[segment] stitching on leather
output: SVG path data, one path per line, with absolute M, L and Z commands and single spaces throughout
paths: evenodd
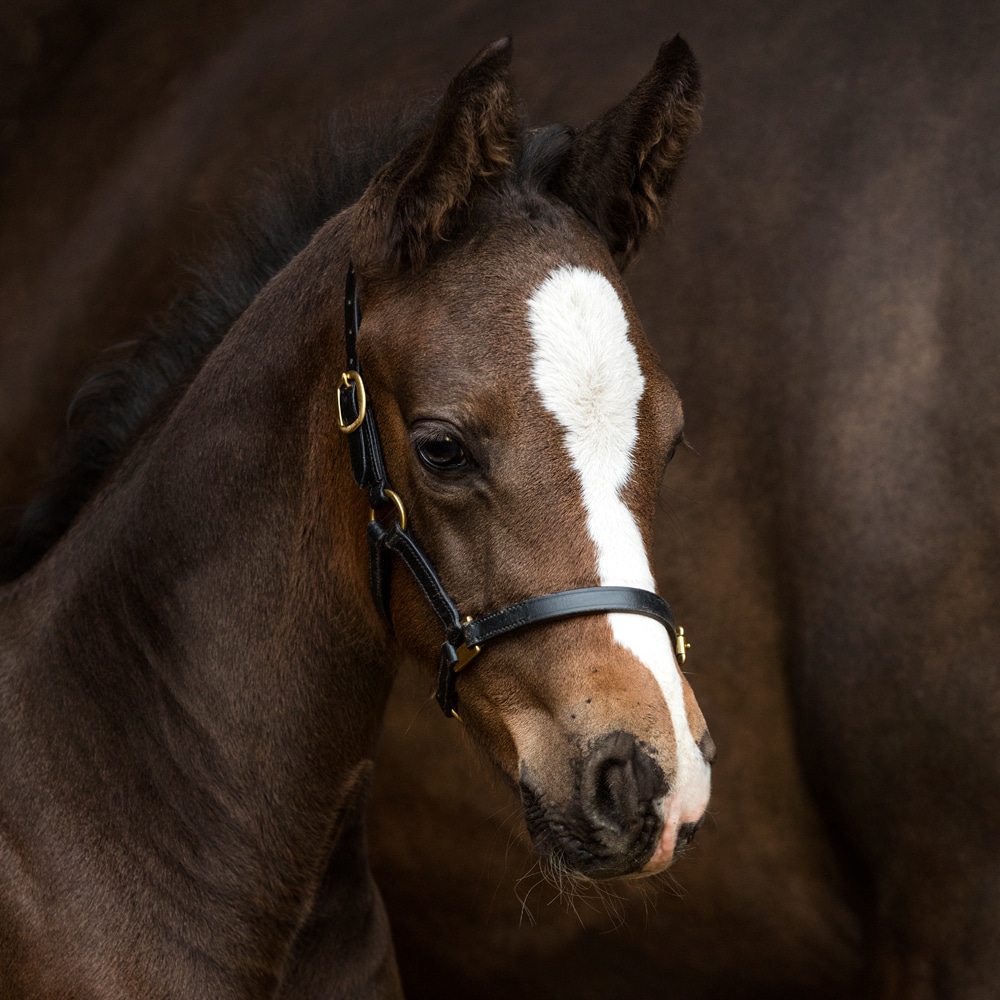
M 657 595 L 633 588 L 587 588 L 595 591 L 599 589 L 614 590 L 618 592 L 616 601 L 601 602 L 595 592 L 580 600 L 594 599 L 596 603 L 532 616 L 528 610 L 532 605 L 545 604 L 550 597 L 558 609 L 559 598 L 569 592 L 561 592 L 530 599 L 486 615 L 471 624 L 468 630 L 472 643 L 482 643 L 522 627 L 527 624 L 539 624 L 571 617 L 608 613 L 630 613 L 652 618 L 673 635 L 676 627 L 668 605 Z

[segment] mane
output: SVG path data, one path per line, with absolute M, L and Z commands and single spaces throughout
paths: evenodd
M 247 208 L 228 212 L 220 221 L 220 236 L 204 261 L 192 270 L 193 284 L 137 339 L 107 352 L 118 359 L 104 362 L 77 390 L 67 414 L 67 429 L 46 482 L 0 548 L 0 580 L 13 580 L 27 571 L 60 539 L 84 506 L 154 418 L 179 397 L 213 349 L 271 277 L 287 265 L 327 220 L 357 200 L 374 174 L 427 121 L 427 105 L 421 110 L 410 109 L 391 115 L 369 111 L 339 116 L 322 129 L 304 152 L 259 182 Z
M 249 210 L 231 212 L 223 224 L 217 245 L 203 265 L 190 269 L 195 278 L 194 288 L 179 297 L 140 339 L 111 348 L 107 355 L 127 353 L 125 359 L 104 362 L 78 389 L 68 409 L 67 428 L 45 485 L 0 546 L 0 583 L 24 575 L 63 536 L 82 509 L 154 419 L 175 403 L 215 346 L 269 280 L 294 257 L 329 218 L 357 201 L 376 172 L 425 125 L 433 109 L 425 103 L 421 109 L 410 108 L 392 115 L 368 113 L 339 116 L 308 146 L 306 153 L 260 183 Z M 532 189 L 543 188 L 568 144 L 569 130 L 559 125 L 527 132 L 514 180 Z

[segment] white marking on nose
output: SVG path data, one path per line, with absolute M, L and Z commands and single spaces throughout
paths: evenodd
M 632 457 L 638 437 L 638 409 L 646 381 L 635 349 L 628 337 L 628 322 L 618 294 L 602 273 L 578 267 L 564 266 L 552 271 L 528 301 L 528 321 L 534 344 L 532 363 L 533 381 L 544 405 L 564 430 L 564 443 L 580 481 L 588 532 L 596 548 L 601 586 L 621 585 L 655 591 L 655 583 L 638 524 L 620 495 L 632 472 Z M 656 621 L 639 615 L 618 613 L 608 615 L 615 640 L 634 654 L 653 674 L 668 706 L 677 745 L 678 766 L 672 798 L 665 808 L 665 837 L 672 841 L 680 824 L 698 820 L 707 805 L 710 781 L 709 770 L 691 733 L 684 704 L 683 689 L 668 634 Z

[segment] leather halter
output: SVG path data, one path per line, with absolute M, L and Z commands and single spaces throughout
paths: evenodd
M 682 628 L 676 627 L 670 606 L 654 592 L 629 587 L 603 586 L 569 590 L 531 598 L 474 619 L 461 617 L 427 556 L 407 528 L 405 508 L 399 496 L 390 488 L 375 415 L 365 390 L 357 348 L 361 314 L 353 265 L 349 265 L 345 293 L 345 330 L 347 366 L 338 386 L 337 404 L 339 428 L 348 436 L 353 474 L 358 486 L 368 491 L 371 516 L 367 529 L 370 559 L 370 587 L 375 606 L 387 622 L 390 618 L 389 607 L 390 574 L 393 554 L 399 556 L 416 581 L 441 624 L 445 634 L 438 671 L 437 701 L 446 716 L 457 718 L 456 676 L 481 650 L 483 644 L 526 627 L 574 616 L 614 612 L 644 615 L 661 623 L 671 636 L 677 657 L 683 664 L 687 646 Z M 389 505 L 395 507 L 396 519 L 387 529 L 375 515 Z

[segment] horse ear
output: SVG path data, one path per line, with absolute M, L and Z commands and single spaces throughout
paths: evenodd
M 479 192 L 498 180 L 516 160 L 521 126 L 510 78 L 511 42 L 506 37 L 485 48 L 451 80 L 432 123 L 379 171 L 355 207 L 352 256 L 360 273 L 397 273 L 405 269 L 421 267 L 439 245 L 458 229 Z
M 697 63 L 687 43 L 678 35 L 661 46 L 653 68 L 624 100 L 579 132 L 551 183 L 552 191 L 592 222 L 607 243 L 616 262 L 622 268 L 631 260 L 645 234 L 656 229 L 689 140 L 700 128 L 701 92 Z

